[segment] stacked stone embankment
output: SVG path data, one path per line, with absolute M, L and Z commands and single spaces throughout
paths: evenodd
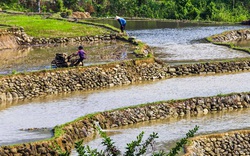
M 244 71 L 250 71 L 250 61 L 247 60 L 243 61 L 217 62 L 193 64 L 169 66 L 169 65 L 157 63 L 154 59 L 145 59 L 137 61 L 130 61 L 97 66 L 77 68 L 71 68 L 56 70 L 52 70 L 6 76 L 0 77 L 0 104 L 8 103 L 14 100 L 28 99 L 49 94 L 55 94 L 65 92 L 70 92 L 78 90 L 89 90 L 126 84 L 130 84 L 135 82 L 175 77 L 179 76 L 224 73 Z M 89 115 L 81 118 L 71 123 L 66 124 L 56 128 L 56 130 L 62 128 L 64 133 L 49 140 L 10 146 L 4 146 L 0 147 L 0 155 L 6 156 L 11 155 L 59 155 L 57 148 L 61 148 L 64 151 L 69 151 L 73 148 L 74 142 L 94 133 L 95 129 L 95 122 L 98 122 L 102 128 L 111 128 L 151 120 L 182 116 L 201 114 L 206 114 L 213 111 L 227 111 L 237 109 L 248 108 L 250 103 L 250 93 L 242 93 L 240 94 L 232 94 L 227 96 L 205 97 L 194 98 L 183 100 L 162 102 L 140 106 L 133 107 Z M 242 155 L 249 155 L 249 151 L 245 151 L 242 147 L 249 147 L 249 132 L 244 133 L 244 137 L 239 130 L 232 135 L 227 135 L 231 137 L 226 139 L 227 134 L 223 134 L 221 138 L 220 137 L 207 139 L 205 137 L 194 141 L 193 147 L 188 149 L 193 152 L 189 155 L 221 154 L 228 153 L 232 155 L 240 153 Z
M 240 30 L 236 30 L 228 31 L 218 35 L 213 35 L 211 38 L 213 43 L 214 42 L 229 43 L 237 41 L 246 40 L 250 40 L 250 29 L 242 29 Z
M 70 37 L 64 37 L 46 38 L 37 38 L 30 36 L 27 35 L 22 27 L 9 27 L 4 33 L 4 35 L 11 35 L 15 37 L 16 41 L 19 45 L 32 45 L 51 44 L 55 44 L 66 43 L 70 42 L 74 43 L 87 41 L 91 42 L 104 41 L 116 40 L 115 39 L 119 38 L 116 33 L 103 35 L 88 36 Z
M 90 90 L 127 84 L 131 84 L 136 82 L 168 78 L 179 76 L 196 75 L 201 75 L 223 73 L 227 73 L 243 71 L 250 71 L 250 60 L 239 62 L 234 61 L 230 62 L 222 62 L 191 64 L 170 66 L 166 64 L 157 63 L 153 58 L 152 58 L 135 61 L 134 60 L 117 63 L 89 67 L 69 68 L 65 68 L 54 70 L 47 70 L 29 73 L 17 74 L 18 75 L 2 76 L 0 79 L 0 104 L 4 104 L 16 100 L 29 99 L 50 94 L 56 94 L 65 92 L 69 92 L 81 90 Z
M 160 102 L 120 109 L 88 115 L 80 118 L 70 123 L 66 123 L 65 125 L 57 126 L 56 131 L 61 131 L 61 128 L 64 133 L 49 140 L 31 143 L 24 143 L 19 145 L 9 146 L 4 146 L 0 147 L 0 156 L 15 155 L 59 155 L 58 150 L 59 146 L 62 151 L 71 151 L 74 145 L 74 142 L 93 134 L 96 131 L 96 122 L 103 128 L 108 129 L 114 127 L 118 127 L 130 124 L 133 124 L 145 121 L 170 118 L 174 117 L 189 116 L 206 114 L 211 112 L 224 111 L 236 110 L 250 107 L 250 93 L 242 93 L 238 94 L 233 94 L 222 96 L 204 97 L 200 97 L 181 100 Z M 230 148 L 226 149 L 226 147 L 241 147 L 250 146 L 249 137 L 249 132 L 244 135 L 243 137 L 241 133 L 235 132 L 236 139 L 232 137 L 229 141 L 224 138 L 222 139 L 216 139 L 217 142 L 212 145 L 211 140 L 215 140 L 211 138 L 208 143 L 203 139 L 196 141 L 196 144 L 200 150 L 214 151 L 213 147 L 217 147 L 217 143 L 224 148 L 219 152 L 224 153 L 232 149 Z M 247 152 L 246 150 L 241 150 L 240 153 Z
M 35 45 L 46 46 L 47 44 L 51 44 L 72 43 L 93 42 L 110 42 L 114 40 L 120 40 L 128 42 L 137 46 L 137 45 L 141 44 L 141 46 L 136 48 L 137 50 L 134 51 L 135 56 L 139 58 L 145 57 L 152 53 L 152 51 L 149 46 L 136 39 L 133 37 L 125 36 L 114 31 L 112 32 L 114 33 L 109 33 L 101 35 L 89 36 L 68 37 L 43 38 L 37 38 L 30 36 L 27 35 L 22 27 L 13 27 L 5 25 L 7 26 L 5 27 L 10 27 L 0 31 L 0 50 L 5 49 L 14 48 L 18 46 L 27 45 L 25 46 Z
M 186 156 L 210 156 L 212 155 L 221 156 L 225 155 L 230 156 L 240 155 L 249 156 L 250 154 L 250 130 L 242 130 L 238 131 L 234 131 L 225 133 L 206 135 L 198 137 L 192 138 L 192 145 L 191 145 L 186 149 L 188 153 L 186 153 Z

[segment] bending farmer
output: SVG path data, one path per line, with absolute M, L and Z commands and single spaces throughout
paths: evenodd
M 115 19 L 119 22 L 120 26 L 121 33 L 122 32 L 124 32 L 126 24 L 126 20 L 125 19 L 118 16 L 116 16 Z

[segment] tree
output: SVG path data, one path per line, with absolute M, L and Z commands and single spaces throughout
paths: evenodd
M 73 5 L 77 4 L 78 0 L 63 0 L 64 4 L 65 7 L 69 9 L 72 9 Z
M 206 20 L 210 20 L 213 19 L 213 18 L 216 13 L 217 11 L 218 13 L 217 7 L 216 9 L 216 4 L 214 2 L 210 2 L 207 7 L 205 11 L 202 13 L 201 17 Z
M 55 0 L 56 8 L 55 7 L 56 10 L 54 11 L 59 12 L 63 12 L 64 8 L 63 0 Z
M 177 4 L 177 9 L 178 11 L 177 15 L 179 19 L 192 19 L 195 17 L 191 18 L 189 17 L 190 15 L 195 16 L 193 15 L 197 16 L 198 13 L 197 12 L 194 6 L 191 1 L 192 0 L 179 0 L 175 3 Z M 191 14 L 188 13 L 192 12 L 191 13 Z

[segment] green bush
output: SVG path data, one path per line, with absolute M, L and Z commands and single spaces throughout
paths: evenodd
M 75 143 L 75 148 L 79 155 L 80 156 L 122 156 L 120 155 L 127 156 L 139 156 L 143 155 L 148 152 L 149 147 L 151 147 L 154 145 L 154 141 L 157 137 L 158 139 L 158 134 L 153 132 L 143 143 L 142 139 L 144 134 L 144 132 L 142 132 L 137 136 L 136 140 L 132 141 L 132 142 L 127 144 L 126 151 L 124 154 L 114 145 L 114 143 L 111 138 L 107 136 L 105 132 L 104 132 L 99 128 L 97 127 L 99 133 L 103 139 L 102 144 L 107 148 L 103 151 L 99 151 L 96 149 L 92 149 L 88 146 L 83 146 L 83 140 L 80 141 Z M 196 132 L 198 131 L 199 127 L 195 125 L 194 129 L 190 130 L 189 131 L 184 138 L 177 142 L 175 147 L 171 149 L 169 153 L 165 153 L 163 150 L 155 152 L 153 151 L 152 155 L 155 156 L 176 156 L 183 146 L 188 142 L 188 138 L 193 137 Z M 68 156 L 71 154 L 67 152 L 66 153 L 62 153 L 59 155 L 64 156 Z
M 20 5 L 17 3 L 10 3 L 12 4 L 2 3 L 0 1 L 0 8 L 2 8 L 2 10 L 7 10 L 18 11 L 25 12 L 30 10 L 28 9 L 27 9 L 21 5 Z
M 61 11 L 61 17 L 66 18 L 70 16 L 71 14 L 72 16 L 73 11 L 69 9 L 65 9 L 62 13 Z

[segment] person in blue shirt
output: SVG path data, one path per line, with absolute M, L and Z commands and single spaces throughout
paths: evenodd
M 120 26 L 120 29 L 122 33 L 124 32 L 126 24 L 126 20 L 125 19 L 118 16 L 115 17 L 115 19 L 119 22 Z

